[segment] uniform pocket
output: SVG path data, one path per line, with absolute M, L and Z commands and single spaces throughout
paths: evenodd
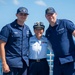
M 66 31 L 65 30 L 61 30 L 59 31 L 58 29 L 57 33 L 58 31 L 58 35 L 62 34 Z

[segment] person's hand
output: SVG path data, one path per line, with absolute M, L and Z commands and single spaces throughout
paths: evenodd
M 3 72 L 7 73 L 11 71 L 10 70 L 8 64 L 4 63 L 6 64 L 2 64 Z

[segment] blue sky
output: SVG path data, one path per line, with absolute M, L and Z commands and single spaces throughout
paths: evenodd
M 45 9 L 48 7 L 54 7 L 58 15 L 57 19 L 58 18 L 64 19 L 68 19 L 74 22 L 75 24 L 75 8 L 74 10 L 75 4 L 75 0 L 0 0 L 0 29 L 5 25 L 15 20 L 16 18 L 15 14 L 16 14 L 17 9 L 22 6 L 28 8 L 29 14 L 28 18 L 26 22 L 26 23 L 30 28 L 33 34 L 33 24 L 38 21 L 42 21 L 45 25 L 45 29 L 47 29 L 48 25 L 48 22 L 45 17 Z

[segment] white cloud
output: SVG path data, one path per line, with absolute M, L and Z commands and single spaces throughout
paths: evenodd
M 19 1 L 17 0 L 13 0 L 13 2 L 15 5 L 19 5 Z
M 47 6 L 46 3 L 42 0 L 38 0 L 34 2 L 37 4 L 43 6 Z
M 5 4 L 7 3 L 3 0 L 0 0 L 0 3 Z

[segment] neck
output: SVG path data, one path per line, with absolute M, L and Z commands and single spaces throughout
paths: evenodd
M 41 36 L 40 37 L 36 36 L 38 40 L 40 40 Z
M 24 22 L 17 20 L 17 23 L 22 26 L 24 25 Z
M 37 38 L 39 41 L 41 37 L 37 37 Z
M 53 22 L 49 22 L 52 27 L 55 26 L 56 20 Z
M 52 27 L 55 26 L 55 23 L 50 23 L 50 24 Z

